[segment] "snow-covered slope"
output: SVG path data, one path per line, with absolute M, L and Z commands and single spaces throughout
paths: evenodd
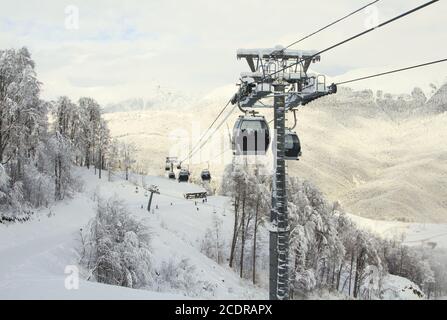
M 227 199 L 218 197 L 210 197 L 206 205 L 183 199 L 183 192 L 195 192 L 203 189 L 191 184 L 182 184 L 158 177 L 146 177 L 146 183 L 159 185 L 161 195 L 155 195 L 153 202 L 154 214 L 146 212 L 148 197 L 137 184 L 141 183 L 141 177 L 133 177 L 133 182 L 128 182 L 118 179 L 114 182 L 98 179 L 91 170 L 81 169 L 80 173 L 85 182 L 86 189 L 74 198 L 58 204 L 52 208 L 39 211 L 33 220 L 24 224 L 0 225 L 0 299 L 174 299 L 182 298 L 263 299 L 267 297 L 266 291 L 240 279 L 235 272 L 207 257 L 200 252 L 201 243 L 206 229 L 210 227 L 214 212 L 222 218 L 224 236 L 229 238 L 231 226 L 231 216 L 223 208 Z M 96 203 L 92 199 L 98 195 L 105 198 L 111 197 L 124 199 L 131 213 L 150 227 L 152 236 L 153 259 L 156 271 L 163 263 L 176 262 L 186 259 L 193 270 L 190 275 L 197 283 L 187 291 L 173 288 L 159 288 L 144 290 L 136 290 L 105 285 L 81 280 L 79 290 L 66 290 L 64 285 L 66 277 L 65 270 L 66 266 L 78 264 L 79 255 L 75 249 L 80 245 L 79 232 L 95 214 Z
M 393 275 L 388 275 L 383 279 L 384 285 L 382 289 L 382 298 L 385 300 L 424 300 L 425 296 L 422 291 L 417 285 L 405 278 Z
M 391 239 L 403 240 L 403 243 L 410 246 L 419 246 L 419 245 L 447 249 L 447 224 L 408 223 L 396 221 L 375 220 L 361 217 L 354 215 L 349 215 L 350 218 L 359 226 L 384 238 Z
M 178 109 L 176 108 L 187 109 L 193 105 L 192 101 L 197 100 L 191 96 L 177 92 L 168 88 L 164 88 L 159 85 L 154 85 L 150 91 L 145 93 L 145 97 L 129 99 L 115 103 L 110 103 L 105 106 L 104 111 L 106 113 L 135 111 L 152 110 L 158 110 L 166 108 L 167 105 L 172 109 Z
M 299 162 L 288 162 L 289 173 L 311 181 L 332 200 L 339 200 L 349 212 L 371 218 L 423 222 L 447 222 L 447 150 L 444 146 L 447 139 L 447 114 L 426 114 L 424 107 L 418 107 L 419 96 L 403 95 L 393 96 L 383 94 L 378 104 L 372 91 L 356 92 L 343 88 L 337 95 L 318 100 L 299 111 L 297 129 L 303 145 L 303 156 Z M 113 135 L 123 140 L 134 142 L 138 146 L 140 159 L 151 174 L 159 174 L 163 171 L 164 159 L 167 155 L 185 154 L 189 145 L 194 145 L 225 103 L 224 97 L 231 91 L 229 87 L 224 87 L 210 94 L 191 111 L 184 112 L 179 108 L 174 112 L 161 110 L 148 112 L 116 113 L 106 115 Z M 226 164 L 231 162 L 231 151 L 222 152 L 228 147 L 228 129 L 224 124 L 216 138 L 206 146 L 199 162 L 195 158 L 190 168 L 197 177 L 209 161 L 212 174 L 217 178 L 221 175 Z M 230 129 L 239 113 L 235 112 L 226 120 Z M 430 101 L 441 101 L 435 96 L 442 96 L 442 88 Z M 272 115 L 267 110 L 266 117 L 270 120 Z
M 85 190 L 72 199 L 59 203 L 50 209 L 43 209 L 36 213 L 31 221 L 23 224 L 0 225 L 0 299 L 182 299 L 186 298 L 225 299 L 267 299 L 266 284 L 260 280 L 260 286 L 254 286 L 248 281 L 240 279 L 234 270 L 230 270 L 226 264 L 218 264 L 204 255 L 200 249 L 206 230 L 211 227 L 214 214 L 222 221 L 221 235 L 228 246 L 232 230 L 232 222 L 231 205 L 227 197 L 209 197 L 207 203 L 191 200 L 185 200 L 183 196 L 184 192 L 199 192 L 203 190 L 200 186 L 168 180 L 164 177 L 132 175 L 128 182 L 117 176 L 111 183 L 105 179 L 99 180 L 92 170 L 78 169 L 80 175 L 85 182 Z M 163 265 L 185 261 L 190 266 L 188 270 L 191 281 L 188 288 L 164 286 L 138 290 L 101 284 L 81 279 L 77 290 L 67 290 L 65 284 L 68 274 L 65 273 L 67 266 L 77 265 L 79 260 L 80 231 L 94 215 L 97 204 L 94 200 L 99 197 L 123 199 L 132 215 L 150 227 L 154 269 L 157 275 Z M 404 224 L 399 222 L 377 221 L 355 216 L 350 216 L 356 223 L 385 237 L 398 237 L 405 233 L 405 244 L 417 244 L 435 242 L 440 247 L 447 247 L 447 225 Z M 406 279 L 389 275 L 383 280 L 383 291 L 386 299 L 421 299 L 416 293 L 416 286 Z M 160 195 L 155 195 L 150 213 L 145 210 L 149 196 L 141 186 L 143 183 L 159 185 Z M 335 296 L 331 295 L 314 298 L 317 299 L 344 299 L 341 294 Z M 260 234 L 259 251 L 268 248 Z M 267 265 L 266 255 L 260 254 L 261 263 Z M 267 274 L 259 278 L 268 279 Z

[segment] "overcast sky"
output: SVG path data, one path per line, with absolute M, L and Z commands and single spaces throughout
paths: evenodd
M 83 1 L 39 0 L 0 0 L 0 48 L 28 46 L 37 64 L 38 77 L 43 83 L 43 97 L 50 100 L 62 94 L 76 99 L 81 96 L 89 95 L 104 103 L 136 97 L 148 98 L 156 84 L 195 95 L 204 94 L 213 89 L 236 82 L 241 71 L 248 71 L 245 62 L 236 60 L 236 49 L 241 48 L 272 47 L 278 44 L 286 45 L 372 0 L 315 0 L 311 1 L 291 0 L 272 1 L 258 0 L 157 0 L 135 1 L 87 0 Z M 447 35 L 445 23 L 446 1 L 441 1 L 436 4 L 321 56 L 323 60 L 311 68 L 343 81 L 354 75 L 365 75 L 375 71 L 415 64 L 447 57 Z M 381 22 L 425 2 L 425 0 L 381 0 L 374 8 L 360 14 L 300 44 L 296 49 L 322 49 L 363 30 L 378 18 Z M 430 82 L 439 82 L 447 76 L 447 64 L 364 83 L 358 85 L 393 92 L 407 90 L 414 85 L 426 86 Z M 79 11 L 79 21 L 75 19 Z

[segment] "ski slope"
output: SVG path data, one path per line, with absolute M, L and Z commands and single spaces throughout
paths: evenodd
M 79 174 L 85 182 L 85 190 L 71 199 L 58 204 L 51 208 L 42 210 L 36 213 L 32 221 L 22 224 L 0 225 L 0 299 L 173 299 L 196 298 L 219 299 L 264 299 L 268 297 L 266 290 L 252 285 L 249 281 L 241 280 L 234 271 L 208 258 L 200 252 L 200 245 L 207 228 L 211 227 L 212 217 L 214 212 L 222 218 L 222 233 L 227 240 L 231 236 L 232 216 L 224 208 L 228 199 L 221 197 L 210 197 L 207 204 L 183 199 L 183 193 L 202 191 L 200 187 L 190 184 L 176 182 L 160 177 L 145 177 L 146 184 L 158 184 L 161 194 L 153 196 L 153 214 L 146 211 L 148 196 L 138 184 L 142 177 L 134 177 L 132 182 L 117 179 L 108 183 L 106 173 L 101 181 L 94 175 L 93 170 L 79 169 Z M 206 285 L 206 290 L 200 287 L 192 288 L 190 292 L 152 288 L 148 290 L 137 290 L 112 286 L 81 280 L 78 290 L 66 290 L 65 281 L 67 276 L 64 272 L 66 267 L 77 264 L 79 256 L 76 250 L 80 243 L 79 232 L 95 214 L 96 203 L 93 199 L 98 196 L 105 198 L 113 197 L 124 199 L 130 212 L 150 227 L 152 236 L 153 259 L 156 271 L 163 263 L 171 261 L 177 262 L 185 259 L 195 268 L 191 277 L 197 280 L 198 285 Z
M 447 248 L 447 224 L 412 223 L 407 223 L 396 221 L 388 221 L 376 220 L 360 217 L 356 215 L 349 215 L 350 218 L 359 226 L 384 238 L 391 239 L 403 240 L 403 243 L 410 246 L 417 245 L 427 245 L 442 248 Z
M 106 173 L 100 181 L 92 170 L 78 169 L 78 173 L 84 181 L 84 190 L 71 199 L 61 202 L 50 208 L 41 210 L 35 214 L 32 220 L 24 224 L 0 225 L 0 299 L 188 299 L 268 299 L 266 284 L 261 281 L 261 286 L 253 286 L 250 281 L 241 280 L 236 272 L 227 268 L 227 263 L 219 264 L 205 256 L 200 250 L 202 240 L 207 229 L 211 227 L 213 215 L 217 215 L 222 221 L 221 235 L 228 246 L 231 239 L 233 218 L 229 199 L 225 197 L 209 197 L 207 203 L 184 199 L 183 194 L 187 192 L 199 192 L 204 190 L 199 186 L 170 180 L 164 177 L 132 175 L 130 181 L 125 181 L 120 177 L 115 177 L 112 182 L 108 182 Z M 188 289 L 163 287 L 138 290 L 86 281 L 81 275 L 78 290 L 66 290 L 65 285 L 67 277 L 65 271 L 67 266 L 77 265 L 79 259 L 80 231 L 95 214 L 96 203 L 94 199 L 100 197 L 106 199 L 110 197 L 124 199 L 128 209 L 132 214 L 150 227 L 152 238 L 151 244 L 155 272 L 159 271 L 163 264 L 171 262 L 177 263 L 185 259 L 193 268 L 190 275 L 192 284 Z M 436 237 L 435 230 L 441 232 L 446 225 L 405 224 L 400 222 L 378 221 L 354 216 L 350 216 L 356 223 L 386 237 L 397 236 L 399 232 L 406 231 L 406 242 L 416 241 L 420 237 Z M 407 279 L 389 275 L 384 284 L 387 299 L 419 299 L 414 295 L 406 292 L 414 285 Z M 161 195 L 154 195 L 151 213 L 147 212 L 148 195 L 141 186 L 143 183 L 158 185 Z M 314 299 L 343 299 L 341 295 L 328 294 Z M 260 233 L 259 250 L 268 248 Z M 264 264 L 267 255 L 260 252 L 260 258 Z M 264 273 L 261 278 L 269 279 Z M 442 242 L 442 246 L 447 246 L 447 242 Z

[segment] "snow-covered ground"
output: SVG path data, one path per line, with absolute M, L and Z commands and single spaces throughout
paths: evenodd
M 248 281 L 240 279 L 236 273 L 224 264 L 220 265 L 203 254 L 200 249 L 206 230 L 211 227 L 213 215 L 217 215 L 222 221 L 222 236 L 228 244 L 231 236 L 233 219 L 229 199 L 224 197 L 209 197 L 207 203 L 184 199 L 183 193 L 203 191 L 200 186 L 169 180 L 163 177 L 133 175 L 128 182 L 116 176 L 112 182 L 108 182 L 106 173 L 101 181 L 95 176 L 93 170 L 77 169 L 84 182 L 84 191 L 48 209 L 43 209 L 36 213 L 31 221 L 22 224 L 0 225 L 0 299 L 183 299 L 187 298 L 224 299 L 266 299 L 268 296 L 265 288 L 254 286 Z M 67 290 L 65 286 L 66 279 L 70 275 L 65 273 L 67 266 L 77 265 L 79 258 L 77 250 L 80 244 L 80 229 L 85 227 L 94 214 L 97 203 L 93 200 L 99 196 L 103 198 L 119 198 L 124 200 L 130 212 L 144 223 L 149 225 L 152 236 L 153 261 L 158 271 L 164 263 L 177 263 L 186 259 L 193 268 L 190 275 L 196 284 L 187 291 L 169 288 L 153 288 L 149 290 L 138 290 L 101 284 L 80 279 L 79 290 Z M 373 220 L 351 215 L 350 217 L 359 225 L 385 237 L 399 237 L 405 233 L 405 243 L 414 244 L 436 242 L 438 246 L 447 247 L 447 225 L 418 224 Z M 412 289 L 415 285 L 406 279 L 390 275 L 383 281 L 387 299 L 419 299 Z M 146 210 L 148 195 L 141 186 L 143 182 L 149 185 L 153 184 L 159 187 L 160 195 L 154 195 L 151 213 Z M 338 299 L 343 297 L 329 295 L 323 299 Z
M 376 106 L 373 99 L 363 98 L 360 93 L 346 93 L 340 92 L 336 95 L 319 100 L 299 110 L 297 130 L 303 147 L 303 155 L 299 161 L 288 162 L 288 174 L 313 182 L 332 201 L 340 201 L 345 209 L 355 214 L 374 219 L 410 221 L 415 222 L 447 223 L 447 178 L 447 152 L 443 147 L 447 138 L 446 122 L 447 114 L 407 119 L 398 114 L 393 113 L 387 105 Z M 161 170 L 167 155 L 183 157 L 187 155 L 187 146 L 194 146 L 226 101 L 224 97 L 213 102 L 211 94 L 210 103 L 196 111 L 179 109 L 172 113 L 166 105 L 166 110 L 109 113 L 105 116 L 113 136 L 121 141 L 132 142 L 138 147 L 138 159 L 151 175 Z M 239 114 L 234 111 L 216 135 L 192 159 L 190 169 L 196 178 L 209 164 L 212 175 L 218 177 L 233 159 L 228 140 L 230 130 Z M 268 120 L 272 119 L 271 112 L 265 111 Z M 213 95 L 220 97 L 219 92 Z M 270 150 L 268 154 L 272 160 Z
M 424 245 L 441 248 L 447 248 L 447 224 L 406 223 L 397 221 L 389 221 L 375 220 L 361 217 L 354 215 L 348 215 L 352 220 L 360 226 L 384 238 L 403 240 L 403 243 L 409 245 Z
M 231 235 L 232 215 L 224 209 L 227 199 L 220 197 L 210 197 L 207 204 L 183 199 L 183 193 L 201 191 L 200 187 L 190 184 L 180 183 L 160 177 L 146 177 L 146 183 L 159 185 L 161 194 L 154 196 L 153 205 L 154 213 L 146 211 L 148 196 L 141 187 L 135 188 L 139 178 L 135 178 L 133 183 L 118 179 L 112 182 L 107 182 L 106 174 L 101 181 L 94 174 L 92 170 L 80 169 L 79 173 L 85 181 L 85 190 L 71 199 L 58 204 L 51 208 L 38 211 L 32 221 L 22 224 L 0 225 L 0 299 L 170 299 L 198 298 L 221 299 L 264 299 L 268 297 L 266 290 L 252 285 L 249 281 L 241 280 L 235 272 L 223 265 L 218 264 L 201 253 L 200 248 L 206 229 L 211 227 L 213 212 L 222 218 L 223 226 L 223 235 L 227 240 Z M 194 292 L 155 292 L 117 287 L 80 280 L 79 290 L 69 290 L 65 289 L 66 267 L 77 264 L 79 257 L 76 249 L 80 243 L 79 232 L 95 214 L 96 202 L 92 199 L 98 195 L 104 198 L 115 197 L 124 199 L 130 212 L 150 226 L 152 237 L 153 259 L 156 270 L 164 262 L 178 262 L 186 258 L 194 268 L 194 276 L 200 285 L 206 285 L 207 289 L 194 288 Z

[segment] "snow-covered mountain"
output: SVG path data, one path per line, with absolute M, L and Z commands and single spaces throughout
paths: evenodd
M 125 181 L 120 177 L 115 177 L 111 183 L 104 179 L 100 180 L 93 170 L 78 169 L 78 174 L 85 184 L 85 190 L 71 199 L 57 204 L 50 208 L 44 208 L 36 212 L 33 220 L 24 224 L 0 225 L 0 256 L 9 258 L 0 260 L 0 299 L 186 299 L 191 298 L 214 299 L 263 299 L 267 297 L 267 292 L 263 287 L 253 285 L 247 280 L 243 280 L 232 270 L 225 265 L 218 263 L 201 252 L 201 246 L 207 228 L 211 228 L 214 215 L 222 220 L 222 228 L 226 243 L 230 241 L 232 226 L 232 215 L 225 211 L 228 199 L 221 197 L 209 197 L 208 203 L 195 205 L 194 201 L 184 199 L 182 193 L 204 191 L 201 187 L 190 184 L 180 184 L 161 177 L 145 177 L 148 184 L 158 184 L 161 194 L 154 196 L 153 208 L 157 208 L 151 214 L 146 210 L 148 195 L 141 186 L 141 176 L 131 175 L 131 181 Z M 67 266 L 77 266 L 80 258 L 79 248 L 81 241 L 80 230 L 86 227 L 90 219 L 94 217 L 98 204 L 94 201 L 99 197 L 106 199 L 111 197 L 124 199 L 126 207 L 136 219 L 150 228 L 153 251 L 152 261 L 155 271 L 170 265 L 176 268 L 172 284 L 160 280 L 160 284 L 151 288 L 133 289 L 87 281 L 81 272 L 78 289 L 66 290 Z M 188 274 L 181 278 L 182 266 Z
M 298 111 L 298 124 L 296 129 L 300 136 L 303 146 L 303 155 L 300 161 L 288 163 L 289 174 L 311 180 L 332 200 L 340 200 L 346 209 L 353 213 L 371 218 L 440 222 L 447 222 L 447 186 L 445 177 L 447 173 L 447 151 L 444 147 L 447 136 L 445 105 L 447 86 L 442 86 L 428 101 L 423 91 L 418 89 L 406 94 L 390 94 L 368 90 L 356 91 L 346 88 L 340 88 L 339 93 L 316 101 Z M 139 150 L 139 160 L 144 161 L 150 174 L 159 174 L 163 171 L 164 159 L 169 153 L 185 154 L 189 145 L 193 146 L 223 106 L 235 87 L 227 86 L 217 90 L 193 104 L 192 109 L 171 108 L 168 104 L 165 108 L 152 111 L 111 113 L 106 115 L 113 135 L 121 139 L 134 142 Z M 225 165 L 231 161 L 231 150 L 222 153 L 227 146 L 229 133 L 238 114 L 237 109 L 227 120 L 227 125 L 222 126 L 217 139 L 207 144 L 198 164 L 196 159 L 189 165 L 196 177 L 210 161 L 210 168 L 214 177 L 221 175 Z M 263 111 L 269 121 L 272 117 L 270 111 Z
M 425 108 L 427 112 L 434 113 L 443 113 L 447 111 L 447 83 L 446 83 L 431 97 L 425 106 Z
M 115 103 L 110 103 L 105 106 L 103 112 L 106 113 L 122 112 L 141 111 L 147 110 L 160 109 L 168 107 L 174 109 L 187 109 L 191 107 L 196 98 L 191 95 L 187 95 L 155 84 L 154 88 L 148 89 L 149 93 L 145 93 L 145 98 L 141 97 L 128 99 Z

